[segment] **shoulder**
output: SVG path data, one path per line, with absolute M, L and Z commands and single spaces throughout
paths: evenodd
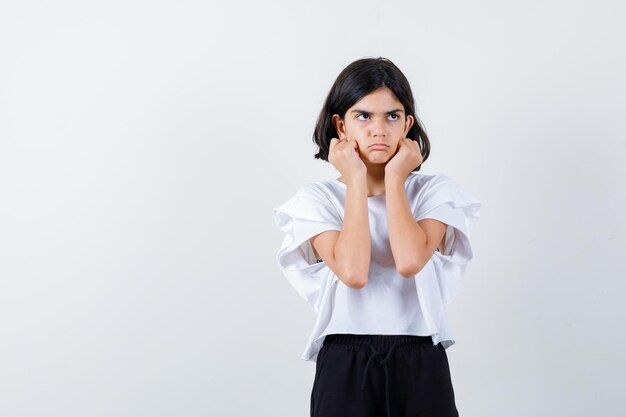
M 338 191 L 337 187 L 333 185 L 331 180 L 318 180 L 316 181 L 311 181 L 304 184 L 297 189 L 296 195 L 304 196 L 312 198 L 316 200 L 327 202 L 331 202 L 337 197 Z
M 453 179 L 447 175 L 442 173 L 428 174 L 413 173 L 412 175 L 415 177 L 416 182 L 423 186 L 431 186 L 435 184 L 438 184 L 453 181 Z
M 480 201 L 465 189 L 466 188 L 449 175 L 440 173 L 436 174 L 417 174 L 415 179 L 408 185 L 412 188 L 408 191 L 411 198 L 411 205 L 416 213 L 421 213 L 440 205 L 444 203 L 450 203 L 453 207 L 472 206 L 480 206 Z
M 329 194 L 328 187 L 324 181 L 310 181 L 300 186 L 292 196 L 285 202 L 274 209 L 277 224 L 282 225 L 286 227 L 292 219 L 307 220 L 322 223 L 340 224 L 342 218 L 334 200 Z
M 439 206 L 447 204 L 454 208 L 467 208 L 472 214 L 477 213 L 481 206 L 481 202 L 459 182 L 450 176 L 443 174 L 436 174 L 434 175 L 429 175 L 422 185 L 422 187 L 418 192 L 416 200 L 416 212 L 422 213 Z
M 337 218 L 342 218 L 341 203 L 336 194 L 330 181 L 311 181 L 305 183 L 298 188 L 291 198 L 275 209 L 289 213 L 293 216 L 297 216 L 309 218 L 318 218 L 322 216 Z
M 428 193 L 431 189 L 441 186 L 453 185 L 454 180 L 448 176 L 440 173 L 434 174 L 425 174 L 417 172 L 411 172 L 407 186 L 407 190 L 410 196 L 421 197 Z

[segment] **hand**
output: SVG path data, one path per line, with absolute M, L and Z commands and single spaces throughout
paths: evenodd
M 342 139 L 332 138 L 330 142 L 328 161 L 341 173 L 344 178 L 348 179 L 363 175 L 367 173 L 367 169 L 360 156 L 360 153 L 357 141 L 355 140 L 343 137 Z
M 407 138 L 401 138 L 398 144 L 398 148 L 395 154 L 387 163 L 385 167 L 385 174 L 386 176 L 390 174 L 397 175 L 402 178 L 406 178 L 413 170 L 423 162 L 423 158 L 421 154 L 421 150 L 418 142 Z

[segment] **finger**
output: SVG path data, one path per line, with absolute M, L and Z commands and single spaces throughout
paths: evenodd
M 336 138 L 331 138 L 329 146 L 329 151 L 333 151 L 332 150 L 339 140 Z
M 351 143 L 356 154 L 359 155 L 360 155 L 360 149 L 358 143 L 358 141 L 353 139 L 352 141 L 351 139 Z

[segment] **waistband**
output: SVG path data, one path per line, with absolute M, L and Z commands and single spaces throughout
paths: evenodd
M 385 377 L 385 392 L 386 416 L 391 417 L 390 387 L 388 363 L 393 357 L 395 351 L 403 351 L 418 349 L 427 345 L 433 345 L 432 336 L 404 335 L 335 334 L 327 334 L 324 340 L 323 346 L 342 346 L 347 349 L 358 350 L 367 350 L 369 358 L 366 363 L 360 390 L 364 391 L 366 383 L 368 372 L 372 364 L 378 364 L 383 366 Z
M 404 335 L 381 335 L 359 334 L 327 334 L 323 342 L 323 346 L 344 346 L 347 348 L 355 350 L 364 350 L 371 351 L 370 345 L 373 345 L 377 351 L 387 351 L 393 345 L 395 351 L 403 351 L 415 349 L 425 345 L 433 345 L 433 341 L 431 336 Z

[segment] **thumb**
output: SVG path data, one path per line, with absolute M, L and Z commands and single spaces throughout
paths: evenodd
M 359 155 L 360 155 L 360 149 L 357 140 L 350 140 L 349 143 L 351 143 L 356 154 Z

